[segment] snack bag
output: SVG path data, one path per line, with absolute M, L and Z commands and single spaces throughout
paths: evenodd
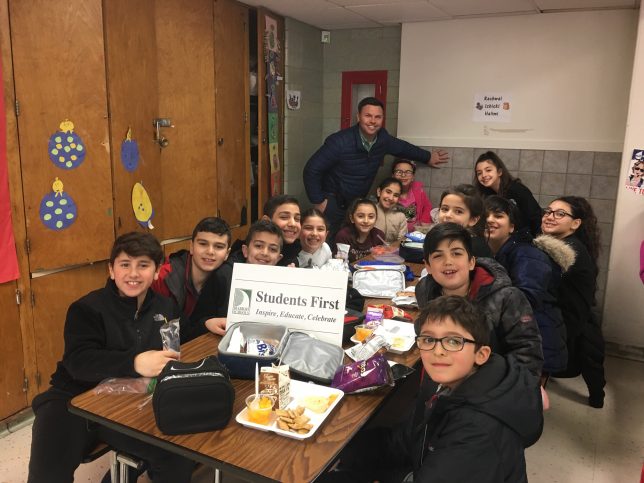
M 260 395 L 269 395 L 275 397 L 275 404 L 274 409 L 285 409 L 290 402 L 290 377 L 288 365 L 279 365 L 281 366 L 261 367 L 259 375 L 259 391 Z
M 386 385 L 393 386 L 394 381 L 391 369 L 385 357 L 381 354 L 377 354 L 366 360 L 352 363 L 339 368 L 334 377 L 331 387 L 340 389 L 346 393 L 358 393 L 366 391 L 373 390 Z
M 172 350 L 180 354 L 180 320 L 179 318 L 168 321 L 162 314 L 155 314 L 153 317 L 155 321 L 164 321 L 164 324 L 159 328 L 164 350 Z
M 374 328 L 381 324 L 383 320 L 384 311 L 383 311 L 382 307 L 373 306 L 369 305 L 367 309 L 364 321 L 365 325 L 371 326 Z
M 407 312 L 400 308 L 396 307 L 386 304 L 377 304 L 375 305 L 369 305 L 367 309 L 368 310 L 372 308 L 379 308 L 383 310 L 383 319 L 400 319 L 413 320 L 413 317 Z

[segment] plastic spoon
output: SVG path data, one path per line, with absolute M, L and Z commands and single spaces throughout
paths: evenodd
M 258 364 L 256 361 L 255 376 L 255 399 L 257 400 L 259 397 L 259 375 L 258 377 L 259 372 L 258 368 Z

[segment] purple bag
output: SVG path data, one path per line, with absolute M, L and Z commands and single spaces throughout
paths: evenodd
M 385 357 L 381 354 L 376 354 L 367 360 L 359 361 L 343 366 L 336 372 L 332 382 L 331 387 L 339 389 L 346 393 L 357 393 L 376 389 L 385 385 L 394 386 L 394 381 L 392 371 Z

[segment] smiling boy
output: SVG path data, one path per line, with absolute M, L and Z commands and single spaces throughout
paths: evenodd
M 295 197 L 287 195 L 278 195 L 269 199 L 264 206 L 262 219 L 271 221 L 281 229 L 283 241 L 281 251 L 282 255 L 278 261 L 277 265 L 282 266 L 298 266 L 298 255 L 301 250 L 300 236 L 301 228 L 301 215 L 299 203 Z
M 490 334 L 483 315 L 476 307 L 461 296 L 442 296 L 427 304 L 415 323 L 418 345 L 425 372 L 439 385 L 437 393 L 421 395 L 418 400 L 415 424 L 408 434 L 409 452 L 414 469 L 414 481 L 451 482 L 461 481 L 494 482 L 506 481 L 527 482 L 524 449 L 539 440 L 543 426 L 541 396 L 537 379 L 511 356 L 507 358 L 492 353 L 489 344 Z
M 414 408 L 404 424 L 388 428 L 377 428 L 361 431 L 341 454 L 337 470 L 326 475 L 324 481 L 404 481 L 442 483 L 466 482 L 489 483 L 507 482 L 527 483 L 524 449 L 539 440 L 543 426 L 543 410 L 537 378 L 511 355 L 506 358 L 491 352 L 489 330 L 484 316 L 475 305 L 462 296 L 441 296 L 428 303 L 415 321 L 416 340 L 424 370 L 421 387 Z
M 152 289 L 165 296 L 173 298 L 181 310 L 184 317 L 189 317 L 193 310 L 207 278 L 226 261 L 230 252 L 231 233 L 228 225 L 223 219 L 215 217 L 209 217 L 201 220 L 193 230 L 189 250 L 181 250 L 171 254 L 166 262 L 161 266 L 158 277 L 152 285 Z
M 430 301 L 442 295 L 458 295 L 472 301 L 485 315 L 487 324 L 491 331 L 491 346 L 494 351 L 503 355 L 513 354 L 519 362 L 526 365 L 533 374 L 540 375 L 543 363 L 543 357 L 540 334 L 529 303 L 521 291 L 513 286 L 509 277 L 501 265 L 492 259 L 483 257 L 476 260 L 472 253 L 471 234 L 464 228 L 454 223 L 439 223 L 427 235 L 423 244 L 424 260 L 428 275 L 420 280 L 416 288 L 416 296 L 420 309 L 424 308 Z
M 152 235 L 134 232 L 120 236 L 114 243 L 109 262 L 109 278 L 105 287 L 91 292 L 69 306 L 64 331 L 65 346 L 63 356 L 51 378 L 51 387 L 34 399 L 32 406 L 36 417 L 33 425 L 31 453 L 28 482 L 73 482 L 73 473 L 85 454 L 101 441 L 146 460 L 155 474 L 155 481 L 176 482 L 188 482 L 194 465 L 192 461 L 98 425 L 91 425 L 84 418 L 68 413 L 67 404 L 75 396 L 93 388 L 104 379 L 112 377 L 153 377 L 158 375 L 167 362 L 178 358 L 177 352 L 163 349 L 159 330 L 164 318 L 170 320 L 179 314 L 173 301 L 148 290 L 158 275 L 159 265 L 163 258 L 162 246 Z

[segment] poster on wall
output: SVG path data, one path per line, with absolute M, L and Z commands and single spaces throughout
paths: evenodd
M 269 141 L 270 148 L 269 153 L 270 175 L 270 194 L 273 196 L 281 193 L 281 164 L 279 158 L 279 124 L 278 120 L 279 104 L 278 83 L 282 78 L 278 71 L 281 54 L 280 49 L 278 24 L 276 20 L 266 14 L 265 19 L 264 44 L 264 51 L 266 67 L 266 82 Z
M 627 189 L 631 190 L 641 195 L 644 195 L 644 149 L 634 149 L 632 155 L 630 164 L 627 173 L 625 183 Z
M 511 122 L 512 104 L 510 95 L 506 93 L 478 93 L 474 95 L 472 120 L 475 122 L 494 122 L 507 123 Z
M 287 101 L 287 105 L 288 109 L 293 110 L 299 110 L 301 106 L 301 91 L 293 90 L 287 90 L 286 93 Z

